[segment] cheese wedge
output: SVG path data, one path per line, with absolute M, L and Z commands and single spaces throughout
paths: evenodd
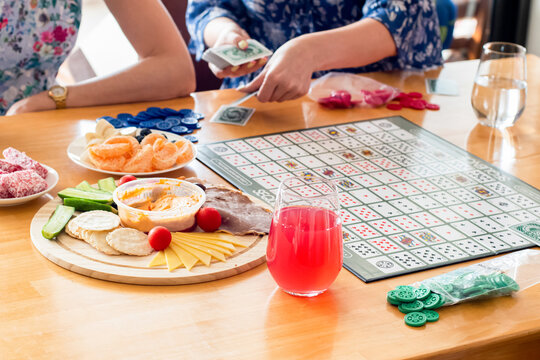
M 164 251 L 159 251 L 153 258 L 147 266 L 149 267 L 153 267 L 162 265 L 166 265 L 167 263 Z
M 170 246 L 163 250 L 165 251 L 164 252 L 165 256 L 169 272 L 170 272 L 179 267 L 183 265 L 182 261 L 181 260 L 173 250 Z
M 185 250 L 179 246 L 171 242 L 171 243 L 167 249 L 172 249 L 180 259 L 184 266 L 189 270 L 198 262 L 198 259 L 190 253 Z

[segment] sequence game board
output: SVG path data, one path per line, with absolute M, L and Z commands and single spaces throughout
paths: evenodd
M 317 196 L 321 190 L 309 185 L 314 175 L 335 181 L 339 188 L 344 240 L 344 266 L 363 280 L 367 282 L 533 246 L 531 240 L 515 229 L 524 223 L 540 221 L 540 191 L 401 117 L 393 117 L 245 138 L 198 146 L 198 159 L 241 190 L 273 205 L 280 181 L 290 176 L 300 176 L 304 181 L 296 190 L 300 195 Z

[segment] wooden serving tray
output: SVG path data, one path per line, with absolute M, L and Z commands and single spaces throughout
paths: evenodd
M 90 277 L 109 281 L 132 284 L 149 285 L 174 285 L 200 283 L 229 277 L 249 270 L 265 262 L 267 236 L 259 236 L 253 235 L 236 237 L 248 247 L 244 248 L 237 247 L 237 251 L 224 262 L 214 260 L 209 267 L 198 264 L 189 271 L 185 267 L 178 268 L 170 272 L 163 266 L 148 268 L 147 265 L 156 253 L 142 257 L 125 255 L 115 256 L 106 255 L 96 250 L 84 241 L 72 238 L 63 231 L 55 240 L 44 239 L 40 231 L 54 211 L 57 205 L 62 203 L 58 197 L 47 203 L 37 212 L 32 220 L 30 229 L 32 242 L 36 248 L 41 254 L 54 263 L 68 270 Z

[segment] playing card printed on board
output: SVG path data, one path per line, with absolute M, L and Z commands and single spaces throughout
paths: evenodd
M 359 237 L 352 232 L 348 230 L 345 228 L 343 228 L 343 241 L 346 242 L 350 242 L 362 240 Z
M 377 257 L 366 259 L 366 261 L 370 263 L 376 268 L 380 271 L 387 274 L 390 274 L 402 271 L 405 269 L 399 265 L 395 261 L 391 259 L 386 256 L 380 256 L 382 257 Z
M 500 210 L 486 201 L 472 201 L 474 202 L 470 202 L 467 204 L 480 212 L 485 215 L 492 215 L 497 214 L 501 212 L 501 210 Z
M 361 161 L 357 161 L 351 162 L 351 164 L 365 172 L 369 172 L 378 171 L 382 169 L 379 167 L 367 160 L 363 160 Z
M 381 157 L 382 155 L 378 153 L 371 148 L 367 147 L 358 147 L 360 148 L 355 148 L 354 151 L 356 153 L 364 158 L 369 159 Z
M 344 133 L 339 130 L 335 127 L 322 127 L 324 128 L 319 128 L 319 132 L 320 131 L 325 134 L 332 138 L 337 138 L 346 136 L 348 135 Z
M 284 133 L 283 136 L 289 140 L 294 144 L 299 144 L 307 142 L 311 141 L 310 140 L 310 139 L 306 137 L 299 132 L 291 132 L 287 133 Z
M 383 183 L 387 184 L 401 181 L 401 178 L 397 177 L 397 176 L 386 171 L 378 171 L 380 172 L 376 172 L 370 173 L 370 176 L 374 177 L 374 178 Z
M 305 169 L 307 168 L 296 160 L 288 158 L 290 159 L 278 160 L 275 162 L 278 164 L 289 171 L 293 171 Z
M 263 154 L 273 160 L 278 160 L 285 159 L 289 158 L 289 155 L 288 155 L 284 152 L 278 149 L 274 148 L 269 148 L 271 149 L 264 149 L 260 150 Z
M 404 215 L 406 216 L 399 216 L 388 219 L 390 220 L 395 224 L 399 226 L 402 229 L 406 231 L 421 229 L 423 227 L 419 223 L 413 220 L 408 216 Z
M 409 183 L 419 189 L 423 192 L 428 193 L 441 190 L 439 188 L 428 181 L 424 179 L 414 179 L 409 181 Z M 411 169 L 411 170 L 415 171 L 412 169 Z
M 457 173 L 453 174 L 449 174 L 448 177 L 453 181 L 461 185 L 466 186 L 476 184 L 476 181 L 464 175 L 464 173 Z
M 532 200 L 520 194 L 516 194 L 512 195 L 509 195 L 505 198 L 520 206 L 523 208 L 529 208 L 538 206 L 539 204 Z
M 355 181 L 359 184 L 365 187 L 369 187 L 382 185 L 382 183 L 371 176 L 366 174 L 362 174 L 364 175 L 360 175 L 352 176 L 351 179 Z
M 403 154 L 399 154 L 401 155 L 389 156 L 389 157 L 391 160 L 401 165 L 402 166 L 407 167 L 413 165 L 420 163 L 419 162 Z
M 310 154 L 318 154 L 327 152 L 327 150 L 321 146 L 316 143 L 312 142 L 308 142 L 310 143 L 299 144 L 299 148 L 300 147 L 304 150 Z
M 285 172 L 287 171 L 282 167 L 277 164 L 278 163 L 272 162 L 268 162 L 266 163 L 262 163 L 258 164 L 258 166 L 269 174 L 275 174 Z
M 363 146 L 363 144 L 357 140 L 352 137 L 342 137 L 335 140 L 345 147 L 349 149 L 353 149 L 358 148 Z
M 360 222 L 362 220 L 355 215 L 353 215 L 350 211 L 343 209 L 341 209 L 340 212 L 340 216 L 344 225 L 354 224 Z
M 528 210 L 530 213 L 538 217 L 539 219 L 540 217 L 540 207 L 536 207 L 538 208 L 528 209 Z
M 336 151 L 346 150 L 346 147 L 334 140 L 323 140 L 325 141 L 320 141 L 317 143 L 329 151 L 335 152 Z
M 490 176 L 486 174 L 482 171 L 477 169 L 473 169 L 475 170 L 468 171 L 465 173 L 468 177 L 473 179 L 481 183 L 485 183 L 494 181 L 494 179 Z
M 208 148 L 218 155 L 224 155 L 231 154 L 235 154 L 235 151 L 229 147 L 227 145 L 222 143 L 217 143 L 219 144 L 214 144 L 208 145 Z
M 452 155 L 451 155 L 447 153 L 431 147 L 425 151 L 436 160 L 445 162 L 453 159 Z
M 451 189 L 447 191 L 448 193 L 456 198 L 461 200 L 463 202 L 467 202 L 480 200 L 480 197 L 462 188 L 457 188 L 455 189 Z
M 509 178 L 505 175 L 499 170 L 494 168 L 485 168 L 483 171 L 490 176 L 499 181 L 505 182 L 508 181 Z
M 403 129 L 399 129 L 399 130 L 390 131 L 391 134 L 398 138 L 402 140 L 410 140 L 415 139 L 415 135 L 413 135 L 409 132 Z
M 433 227 L 430 229 L 447 241 L 453 241 L 457 240 L 464 239 L 466 236 L 449 225 L 442 225 L 440 226 Z
M 326 165 L 326 164 L 315 157 L 315 156 L 309 155 L 308 156 L 295 158 L 298 161 L 308 168 L 312 168 L 319 167 Z
M 394 169 L 388 170 L 390 173 L 398 177 L 403 180 L 409 180 L 418 178 L 419 176 L 415 174 L 404 168 L 400 168 L 398 169 Z
M 430 144 L 423 140 L 418 138 L 414 138 L 407 141 L 406 142 L 412 146 L 413 146 L 418 149 L 424 151 L 430 151 L 434 149 Z
M 515 190 L 505 185 L 500 182 L 493 182 L 484 184 L 487 187 L 498 194 L 504 196 L 512 194 L 515 194 L 516 192 Z
M 469 221 L 488 232 L 494 232 L 501 231 L 505 229 L 505 226 L 503 226 L 487 217 L 481 217 L 483 218 L 478 218 L 469 220 Z
M 398 168 L 401 166 L 392 161 L 387 158 L 381 157 L 383 158 L 380 158 L 372 159 L 371 162 L 379 166 L 384 169 L 391 169 Z
M 412 145 L 406 142 L 402 141 L 398 141 L 390 144 L 388 145 L 399 151 L 396 153 L 390 155 L 396 155 L 400 153 L 409 153 L 417 151 L 417 148 L 416 148 Z
M 356 153 L 350 150 L 343 150 L 345 151 L 340 151 L 336 152 L 336 155 L 348 162 L 349 161 L 364 159 Z
M 304 185 L 307 183 L 302 180 L 303 179 L 294 178 L 295 176 L 294 174 L 287 172 L 283 173 L 280 173 L 272 176 L 276 179 L 276 180 L 280 182 L 280 183 L 287 179 L 289 179 L 293 178 L 295 179 L 289 181 L 288 185 L 291 187 L 295 187 Z
M 467 253 L 471 255 L 475 255 L 486 254 L 493 252 L 482 246 L 476 242 L 470 239 L 466 239 L 464 240 L 460 240 L 453 243 L 455 245 Z
M 480 235 L 482 235 L 486 233 L 483 229 L 477 226 L 469 221 L 465 220 L 466 221 L 453 222 L 451 225 L 459 231 L 470 237 Z
M 484 186 L 482 185 L 474 185 L 467 189 L 481 198 L 487 199 L 487 198 L 495 196 L 495 193 Z
M 355 126 L 361 130 L 367 133 L 379 132 L 381 129 L 373 124 L 371 121 L 360 121 L 362 122 L 358 122 L 354 123 Z
M 350 194 L 359 200 L 366 204 L 378 202 L 382 201 L 382 199 L 367 189 L 357 189 L 349 192 Z
M 387 200 L 401 198 L 402 196 L 396 192 L 391 189 L 390 188 L 390 187 L 386 185 L 381 185 L 383 186 L 379 186 L 370 188 L 370 191 L 382 198 L 382 199 Z
M 378 231 L 384 235 L 387 235 L 397 233 L 402 231 L 400 228 L 393 224 L 390 220 L 385 219 L 381 219 L 379 220 L 375 220 L 368 222 L 368 224 Z
M 509 227 L 516 224 L 520 223 L 521 221 L 505 213 L 494 215 L 493 215 L 489 217 L 490 219 L 495 221 L 501 225 L 505 227 Z
M 367 224 L 363 223 L 358 223 L 351 225 L 347 226 L 347 228 L 362 239 L 368 239 L 376 237 L 381 236 L 381 234 L 373 228 Z
M 403 252 L 399 253 L 389 254 L 388 256 L 399 264 L 406 268 L 411 269 L 420 267 L 428 265 L 426 263 L 415 256 L 410 254 L 409 252 Z
M 309 155 L 309 153 L 303 149 L 296 145 L 289 145 L 291 146 L 287 146 L 281 147 L 281 150 L 288 154 L 290 157 L 294 158 L 296 157 Z
M 429 210 L 429 212 L 446 222 L 460 221 L 465 219 L 449 209 L 445 207 L 442 208 L 432 209 Z
M 387 238 L 385 237 L 380 237 L 382 238 L 371 239 L 366 241 L 376 248 L 384 253 L 391 253 L 400 251 L 404 250 L 402 248 Z
M 378 139 L 382 142 L 388 143 L 393 142 L 399 141 L 399 139 L 392 135 L 387 132 L 375 132 L 370 134 L 372 135 L 372 136 Z
M 380 219 L 383 217 L 371 209 L 371 207 L 367 206 L 355 206 L 357 207 L 352 207 L 348 209 L 348 210 L 358 218 L 359 218 L 365 221 L 371 220 Z
M 329 165 L 334 165 L 338 164 L 343 163 L 343 159 L 337 156 L 333 153 L 326 153 L 322 154 L 315 155 L 315 157 L 316 157 L 325 163 Z
M 446 177 L 442 176 L 434 176 L 436 177 L 431 177 L 426 179 L 436 186 L 444 190 L 446 190 L 458 187 L 459 186 L 455 183 L 447 179 Z
M 356 182 L 346 178 L 342 179 L 338 179 L 334 181 L 337 186 L 341 189 L 345 191 L 353 190 L 354 189 L 358 189 L 362 188 L 362 186 L 356 183 Z
M 337 128 L 341 131 L 345 133 L 350 136 L 356 135 L 362 133 L 362 131 L 358 128 L 354 126 L 351 124 L 348 124 L 344 125 L 338 125 Z
M 374 145 L 372 148 L 374 149 L 385 156 L 390 156 L 401 155 L 401 152 L 391 147 L 390 145 L 386 144 L 381 144 L 379 145 Z
M 434 162 L 429 164 L 429 167 L 436 172 L 443 175 L 445 174 L 449 174 L 454 172 L 456 171 L 452 168 L 448 166 L 443 163 L 439 162 Z
M 425 194 L 420 194 L 418 195 L 410 196 L 409 199 L 419 205 L 423 208 L 426 209 L 430 209 L 444 206 L 442 204 L 432 199 L 432 198 Z
M 439 219 L 431 214 L 427 212 L 423 211 L 424 212 L 420 212 L 409 214 L 410 217 L 425 227 L 429 227 L 443 224 L 443 222 Z
M 340 204 L 342 207 L 346 207 L 357 206 L 361 204 L 361 202 L 348 194 L 347 192 L 339 192 L 338 195 L 339 200 Z
M 381 255 L 382 253 L 366 243 L 365 241 L 359 241 L 357 242 L 349 243 L 345 245 L 346 247 L 354 252 L 363 258 L 367 258 Z
M 309 129 L 311 130 L 307 130 L 301 131 L 302 134 L 307 137 L 314 141 L 319 141 L 324 140 L 330 138 L 322 132 L 318 130 L 314 129 Z
M 476 210 L 465 204 L 459 204 L 457 205 L 449 206 L 448 208 L 464 217 L 469 219 L 483 216 L 483 214 Z
M 522 222 L 534 220 L 537 220 L 537 217 L 529 212 L 525 210 L 516 210 L 518 211 L 513 211 L 509 213 L 511 216 L 519 220 Z
M 386 131 L 394 130 L 398 130 L 400 129 L 399 127 L 388 120 L 386 119 L 380 119 L 382 120 L 377 120 L 371 121 L 372 124 Z
M 434 192 L 429 194 L 433 199 L 437 201 L 446 206 L 448 206 L 458 204 L 462 202 L 461 200 L 450 195 L 446 192 L 445 191 L 441 191 L 439 192 Z
M 389 184 L 390 187 L 395 190 L 401 194 L 405 196 L 415 195 L 420 193 L 420 190 L 419 190 L 413 186 L 406 182 L 401 182 L 399 183 L 395 183 Z
M 314 188 L 313 186 L 307 185 L 306 185 L 298 187 L 292 189 L 300 195 L 306 197 L 310 198 L 311 197 L 316 197 L 321 195 L 321 193 L 315 189 Z M 343 216 L 342 219 L 343 221 Z
M 259 150 L 264 149 L 274 148 L 274 146 L 272 144 L 260 137 L 258 137 L 254 138 L 246 139 L 246 142 L 255 148 Z
M 349 164 L 342 164 L 340 165 L 334 165 L 334 168 L 338 170 L 344 174 L 348 176 L 356 175 L 361 174 L 361 171 L 353 166 Z
M 227 145 L 235 151 L 238 152 L 240 152 L 251 151 L 256 150 L 244 141 L 242 140 L 237 140 L 235 141 L 231 141 L 226 143 Z
M 428 166 L 420 165 L 413 165 L 408 167 L 409 170 L 418 175 L 421 177 L 426 177 L 438 175 L 438 173 L 429 167 Z M 428 165 L 431 166 L 431 165 L 432 164 Z
M 263 154 L 258 151 L 250 151 L 242 154 L 245 158 L 254 163 L 267 162 L 271 160 Z
M 422 229 L 424 230 L 420 230 L 411 232 L 411 234 L 424 243 L 428 245 L 439 244 L 437 243 L 445 242 L 445 239 L 444 239 L 439 235 L 435 233 L 430 230 Z
M 495 233 L 492 234 L 495 236 L 508 244 L 513 247 L 523 247 L 532 245 L 532 243 L 524 238 L 509 230 L 499 232 Z
M 381 202 L 379 203 L 373 203 L 369 204 L 369 207 L 384 217 L 390 217 L 400 215 L 404 214 L 403 213 L 388 203 L 386 202 Z
M 412 152 L 405 155 L 409 158 L 417 163 L 424 164 L 429 163 L 434 161 L 432 158 L 423 152 Z M 436 173 L 431 174 L 436 176 Z M 432 175 L 428 175 L 426 176 L 430 176 Z
M 270 176 L 264 176 L 260 177 L 256 177 L 252 179 L 254 180 L 261 185 L 266 189 L 277 189 L 279 186 L 280 182 L 274 178 Z
M 471 157 L 467 157 L 466 160 L 467 163 L 473 168 L 484 170 L 489 168 L 487 165 L 480 161 Z
M 322 177 L 328 179 L 335 179 L 344 177 L 345 176 L 331 167 L 323 167 L 314 169 L 312 170 L 316 172 Z
M 315 183 L 311 185 L 311 186 L 322 194 L 324 195 L 333 193 L 334 189 L 335 188 L 331 187 L 325 183 L 319 182 L 320 183 Z
M 422 210 L 422 208 L 418 206 L 409 200 L 405 198 L 400 198 L 402 199 L 398 199 L 389 201 L 390 204 L 396 208 L 404 213 L 408 213 L 417 212 Z
M 252 178 L 254 177 L 267 175 L 267 173 L 259 168 L 255 165 L 247 165 L 243 166 L 239 166 L 238 169 L 248 176 Z
M 357 135 L 355 138 L 363 144 L 369 146 L 373 146 L 381 143 L 378 139 L 368 134 L 360 134 L 362 135 Z
M 428 247 L 422 247 L 424 248 L 412 249 L 410 252 L 417 257 L 421 259 L 429 264 L 439 264 L 443 263 L 448 262 L 448 259 L 437 252 Z
M 466 171 L 474 169 L 466 162 L 458 160 L 459 159 L 451 159 L 447 161 L 446 160 L 446 165 L 448 165 L 455 169 L 457 171 Z
M 292 145 L 292 142 L 284 137 L 284 136 L 278 134 L 274 135 L 271 135 L 262 137 L 269 143 L 276 147 L 280 147 L 290 145 Z
M 294 173 L 294 175 L 300 178 L 306 183 L 314 183 L 317 178 L 317 173 L 313 171 L 309 170 L 301 170 L 301 171 Z
M 442 243 L 444 244 L 439 244 L 432 246 L 432 248 L 442 254 L 446 257 L 452 260 L 456 260 L 461 259 L 468 257 L 468 254 L 467 254 L 455 246 L 450 243 Z
M 231 154 L 233 155 L 228 155 L 222 156 L 226 161 L 235 166 L 239 166 L 251 164 L 249 161 L 240 155 L 238 154 Z
M 510 249 L 510 246 L 497 238 L 495 236 L 487 234 L 487 235 L 478 236 L 474 237 L 474 240 L 481 245 L 490 250 L 494 252 L 498 253 L 502 251 Z

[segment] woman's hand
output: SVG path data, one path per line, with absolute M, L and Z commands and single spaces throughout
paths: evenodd
M 205 31 L 205 38 L 207 38 L 207 43 L 212 43 L 211 48 L 226 45 L 235 45 L 241 50 L 245 50 L 248 46 L 247 40 L 250 39 L 249 34 L 233 21 L 227 18 L 217 18 L 209 23 Z M 228 77 L 237 77 L 246 75 L 255 71 L 262 67 L 267 61 L 266 57 L 237 66 L 231 66 L 221 69 L 210 63 L 209 62 L 209 67 L 216 76 L 221 79 Z
M 47 110 L 52 110 L 56 108 L 55 103 L 48 95 L 45 91 L 34 95 L 20 100 L 15 103 L 10 107 L 6 113 L 7 116 L 30 112 L 42 111 Z
M 258 100 L 262 102 L 270 102 L 275 101 L 280 102 L 295 99 L 306 94 L 309 90 L 312 74 L 315 68 L 314 54 L 312 56 L 312 48 L 304 40 L 302 36 L 291 40 L 282 45 L 273 55 L 264 69 L 255 79 L 245 86 L 237 89 L 244 92 L 249 92 L 258 91 Z

